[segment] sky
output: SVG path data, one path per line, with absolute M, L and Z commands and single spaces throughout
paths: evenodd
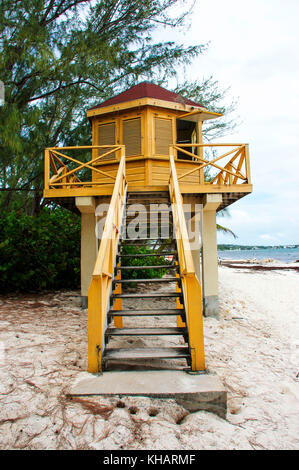
M 251 0 L 246 2 L 238 0 L 198 0 L 192 14 L 190 27 L 184 33 L 172 32 L 173 40 L 187 44 L 201 44 L 210 42 L 208 51 L 198 57 L 186 71 L 188 78 L 199 78 L 213 76 L 222 88 L 230 87 L 229 97 L 238 99 L 237 112 L 241 122 L 237 129 L 217 142 L 249 143 L 250 158 L 253 193 L 247 196 L 230 206 L 230 217 L 219 217 L 219 223 L 228 227 L 236 233 L 238 237 L 235 241 L 231 236 L 218 234 L 218 243 L 230 243 L 264 245 L 299 244 L 299 26 L 299 0 Z

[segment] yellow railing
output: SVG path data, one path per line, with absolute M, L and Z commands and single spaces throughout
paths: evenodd
M 202 304 L 201 285 L 195 273 L 194 266 L 182 203 L 182 197 L 180 192 L 173 151 L 170 151 L 170 175 L 169 188 L 171 204 L 172 204 L 173 218 L 177 243 L 183 293 L 186 315 L 186 319 L 189 336 L 189 342 L 191 354 L 191 367 L 193 371 L 205 370 L 203 326 Z
M 193 143 L 191 144 L 179 144 L 172 146 L 173 150 L 177 152 L 181 152 L 186 155 L 194 161 L 199 161 L 199 166 L 179 176 L 178 180 L 183 183 L 183 179 L 188 176 L 197 172 L 199 172 L 199 184 L 212 184 L 223 185 L 240 184 L 244 183 L 251 184 L 248 144 L 199 144 Z M 203 157 L 203 152 L 205 148 L 215 149 L 221 147 L 234 147 L 230 150 L 212 160 L 208 160 Z M 204 169 L 208 167 L 219 170 L 221 170 L 209 180 L 205 179 Z M 221 160 L 227 159 L 227 157 L 231 157 L 230 158 L 223 167 L 217 163 Z M 196 155 L 192 149 L 197 148 L 197 153 Z M 193 151 L 185 150 L 189 147 Z
M 123 151 L 124 147 L 123 145 L 104 145 L 100 146 L 84 146 L 62 147 L 45 148 L 44 181 L 44 188 L 47 190 L 57 188 L 61 189 L 81 187 L 90 187 L 96 185 L 103 184 L 95 179 L 93 177 L 96 173 L 111 179 L 111 183 L 115 181 L 115 176 L 101 170 L 94 165 L 100 161 L 100 160 L 110 155 Z M 65 151 L 75 151 L 73 150 L 81 151 L 88 150 L 92 150 L 92 159 L 87 162 L 83 162 L 63 153 Z M 92 171 L 92 181 L 81 181 L 77 174 L 83 169 L 88 169 Z M 70 169 L 66 164 L 76 164 L 76 167 Z M 99 150 L 105 151 L 100 155 L 98 155 Z
M 102 372 L 102 359 L 105 346 L 105 329 L 107 320 L 106 318 L 109 307 L 109 299 L 112 287 L 113 273 L 115 266 L 117 250 L 126 197 L 127 185 L 125 170 L 125 157 L 124 148 L 122 148 L 122 155 L 120 161 L 113 192 L 106 219 L 99 250 L 96 261 L 88 294 L 88 371 L 93 373 Z

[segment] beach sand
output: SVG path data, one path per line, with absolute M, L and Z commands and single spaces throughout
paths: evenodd
M 298 358 L 299 338 L 299 273 L 287 270 L 263 271 L 248 270 L 244 268 L 231 268 L 223 266 L 219 267 L 220 297 L 220 321 L 207 317 L 204 322 L 207 367 L 218 374 L 228 391 L 228 411 L 226 421 L 208 412 L 189 413 L 172 400 L 127 397 L 120 400 L 88 397 L 71 400 L 64 393 L 75 379 L 86 377 L 87 339 L 87 312 L 80 309 L 78 292 L 65 292 L 6 296 L 1 298 L 0 307 L 0 449 L 7 449 L 248 449 L 299 449 L 299 362 Z

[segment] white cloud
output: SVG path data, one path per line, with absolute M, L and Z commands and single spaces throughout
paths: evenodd
M 298 50 L 299 38 L 298 20 L 299 16 L 299 2 L 295 0 L 271 0 L 253 0 L 249 3 L 236 0 L 209 0 L 208 2 L 200 1 L 193 16 L 192 30 L 188 32 L 188 43 L 201 43 L 211 41 L 210 49 L 196 61 L 196 65 L 192 67 L 192 77 L 197 78 L 213 74 L 223 87 L 230 86 L 232 95 L 239 96 L 238 114 L 243 122 L 233 135 L 221 140 L 240 142 L 249 142 L 253 185 L 254 189 L 253 194 L 230 206 L 231 218 L 221 218 L 220 224 L 226 224 L 240 236 L 236 243 L 257 243 L 261 240 L 280 243 L 299 243 L 299 185 L 298 181 L 299 167 L 299 95 L 298 90 L 299 68 Z M 220 242 L 233 242 L 227 236 L 219 235 Z
M 272 241 L 276 241 L 276 237 L 268 234 L 263 234 L 259 236 L 261 237 L 260 238 L 265 241 L 269 242 Z
M 299 82 L 299 57 L 298 53 L 299 37 L 298 19 L 299 15 L 299 0 L 252 0 L 248 2 L 237 0 L 199 0 L 192 15 L 192 27 L 184 34 L 180 31 L 160 31 L 161 39 L 173 40 L 190 45 L 211 42 L 208 51 L 199 57 L 186 72 L 186 76 L 180 78 L 199 79 L 212 75 L 218 80 L 222 88 L 231 87 L 230 95 L 239 99 L 237 113 L 241 119 L 242 123 L 233 134 L 220 140 L 224 141 L 249 143 L 253 193 L 230 206 L 231 218 L 219 217 L 219 224 L 229 226 L 239 236 L 237 243 L 251 244 L 259 244 L 265 235 L 276 238 L 278 244 L 290 244 L 299 243 L 299 100 L 298 86 Z M 234 241 L 231 237 L 219 234 L 218 239 L 221 243 L 230 243 Z

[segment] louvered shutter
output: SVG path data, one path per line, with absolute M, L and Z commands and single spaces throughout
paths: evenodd
M 126 156 L 137 156 L 141 155 L 142 151 L 141 138 L 141 118 L 135 118 L 133 119 L 128 119 L 123 121 L 123 143 L 125 146 L 125 150 Z
M 98 145 L 115 145 L 115 122 L 111 122 L 111 123 L 100 124 L 98 128 Z M 104 160 L 111 160 L 115 159 L 115 153 L 111 153 L 100 160 L 98 161 L 100 162 Z M 99 149 L 99 155 L 101 155 L 105 153 L 111 149 L 105 148 L 107 149 Z
M 169 155 L 169 147 L 173 142 L 172 125 L 172 121 L 169 119 L 155 118 L 155 147 L 157 155 Z

